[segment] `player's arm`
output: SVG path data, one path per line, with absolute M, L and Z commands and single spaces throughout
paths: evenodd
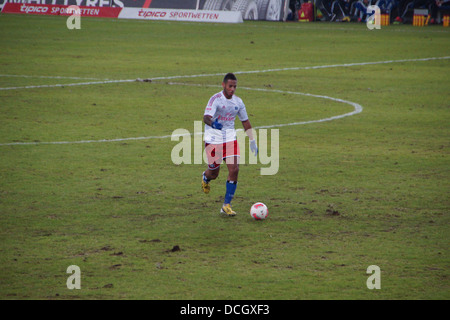
M 212 124 L 212 116 L 208 115 L 204 115 L 203 118 L 204 123 L 207 125 L 211 126 Z
M 251 124 L 249 120 L 248 119 L 244 121 L 242 121 L 243 128 L 250 140 L 254 140 L 253 135 L 252 125 Z
M 246 133 L 249 138 L 250 142 L 250 147 L 251 151 L 255 154 L 255 157 L 258 153 L 258 150 L 256 142 L 253 136 L 253 133 L 252 126 L 249 120 L 248 119 L 244 121 L 241 122 Z
M 221 130 L 223 126 L 221 123 L 219 123 L 217 119 L 213 121 L 212 116 L 210 115 L 204 115 L 203 119 L 204 123 L 210 126 L 214 129 L 216 129 Z

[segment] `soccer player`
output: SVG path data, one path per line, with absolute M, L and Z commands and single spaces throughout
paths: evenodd
M 210 193 L 210 181 L 215 179 L 219 176 L 220 166 L 224 159 L 228 170 L 225 198 L 220 212 L 224 213 L 228 216 L 233 216 L 237 213 L 232 210 L 231 203 L 237 187 L 238 180 L 240 152 L 236 137 L 235 124 L 234 126 L 236 115 L 242 123 L 244 129 L 250 140 L 250 146 L 251 150 L 256 156 L 258 151 L 257 145 L 252 133 L 252 127 L 247 114 L 245 106 L 242 100 L 235 95 L 237 84 L 237 79 L 234 74 L 229 73 L 225 75 L 222 84 L 223 90 L 210 98 L 205 110 L 203 120 L 205 124 L 205 131 L 204 136 L 205 144 L 205 148 L 208 160 L 208 168 L 202 173 L 202 188 L 205 193 Z

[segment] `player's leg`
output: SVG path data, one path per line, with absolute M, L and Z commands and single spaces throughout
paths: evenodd
M 238 180 L 239 166 L 240 152 L 238 144 L 236 140 L 226 144 L 224 152 L 224 159 L 226 163 L 228 171 L 228 175 L 226 183 L 226 190 L 224 202 L 221 211 L 228 215 L 233 216 L 237 213 L 231 209 L 231 202 L 233 198 L 236 191 Z
M 233 216 L 237 213 L 231 209 L 231 202 L 234 197 L 237 188 L 239 168 L 239 157 L 235 156 L 226 158 L 226 163 L 228 170 L 228 175 L 226 183 L 226 191 L 225 196 L 224 203 L 222 207 L 221 212 L 225 213 L 228 215 Z
M 218 177 L 220 169 L 220 164 L 216 169 L 212 170 L 208 168 L 202 174 L 202 189 L 204 193 L 208 194 L 210 191 L 210 181 L 215 179 Z
M 204 193 L 210 193 L 210 181 L 216 179 L 219 175 L 220 169 L 220 165 L 222 161 L 222 145 L 205 144 L 205 148 L 207 156 L 208 162 L 208 167 L 202 174 L 202 189 Z
M 238 181 L 239 165 L 237 162 L 239 159 L 238 157 L 234 157 L 232 158 L 226 158 L 229 160 L 235 160 L 231 163 L 227 162 L 228 171 L 229 173 L 227 178 L 226 187 L 226 192 L 224 204 L 230 204 L 232 199 L 233 199 L 236 189 Z
M 218 165 L 215 169 L 211 169 L 208 167 L 203 173 L 204 178 L 205 176 L 205 181 L 208 182 L 212 180 L 216 180 L 219 175 L 220 169 L 220 165 Z

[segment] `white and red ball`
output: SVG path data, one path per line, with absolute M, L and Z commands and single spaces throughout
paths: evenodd
M 250 210 L 250 215 L 256 220 L 262 220 L 267 218 L 269 213 L 268 210 L 267 206 L 263 203 L 262 202 L 258 202 L 254 204 L 253 204 Z

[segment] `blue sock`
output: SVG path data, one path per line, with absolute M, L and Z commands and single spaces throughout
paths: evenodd
M 226 184 L 226 191 L 224 204 L 230 204 L 233 198 L 237 187 L 237 181 L 227 181 Z
M 205 183 L 209 183 L 211 181 L 207 179 L 205 175 L 205 172 L 203 172 L 203 180 Z

